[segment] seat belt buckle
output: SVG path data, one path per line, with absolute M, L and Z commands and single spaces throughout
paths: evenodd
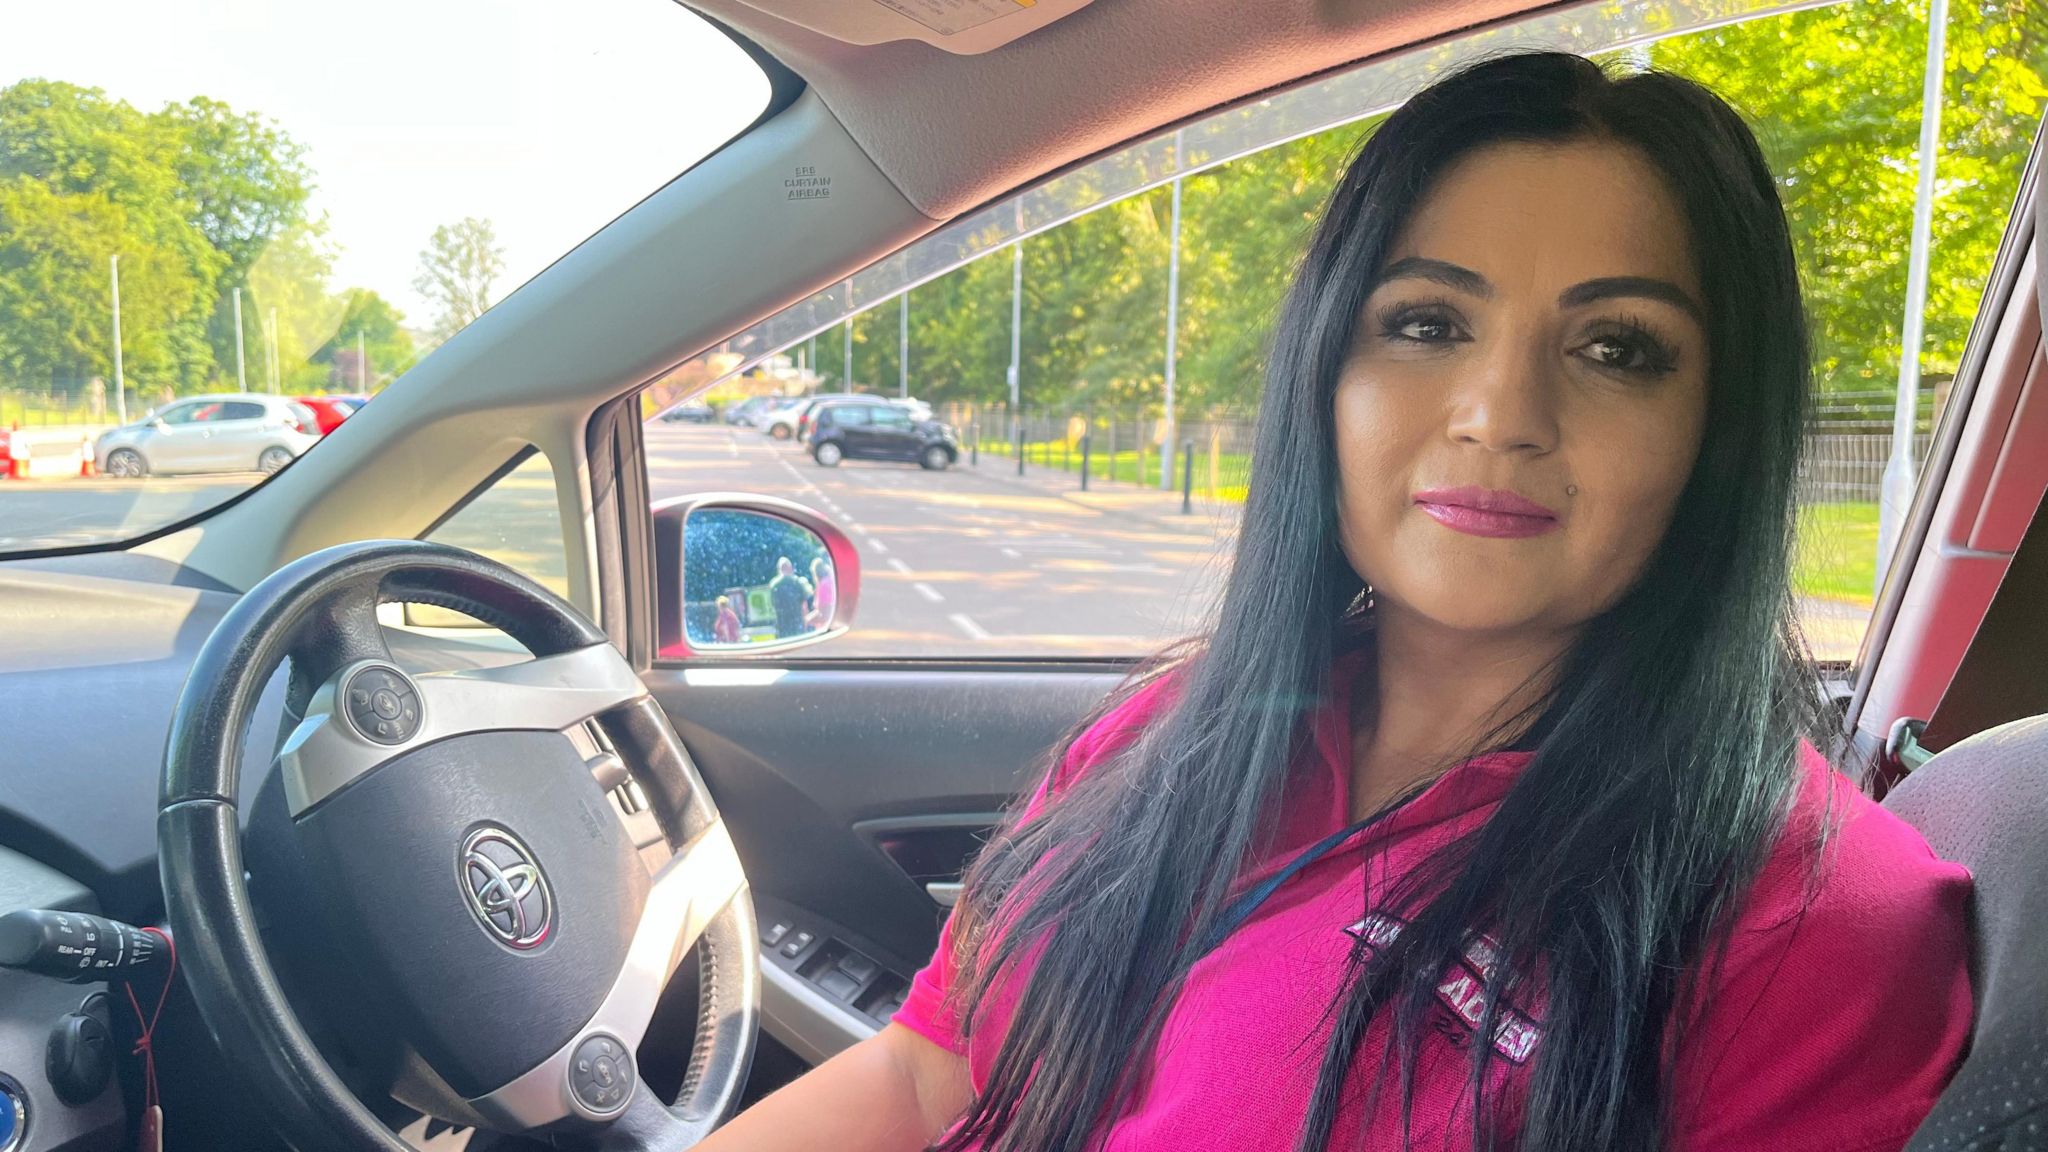
M 1891 773 L 1898 777 L 1908 775 L 1932 758 L 1933 754 L 1918 742 L 1926 729 L 1927 721 L 1912 717 L 1901 717 L 1893 723 L 1888 733 L 1883 753 L 1884 760 Z

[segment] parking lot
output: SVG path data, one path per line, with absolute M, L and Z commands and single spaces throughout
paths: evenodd
M 798 448 L 748 429 L 654 423 L 647 430 L 650 482 L 655 499 L 708 490 L 734 490 L 778 496 L 806 504 L 851 534 L 862 560 L 859 604 L 853 633 L 816 650 L 818 654 L 960 656 L 1138 654 L 1196 626 L 1221 578 L 1222 543 L 1230 521 L 1202 509 L 1181 517 L 1175 499 L 1123 486 L 1084 497 L 1071 475 L 1016 477 L 1014 461 L 993 458 L 935 473 L 913 465 L 849 461 L 833 469 L 818 467 Z

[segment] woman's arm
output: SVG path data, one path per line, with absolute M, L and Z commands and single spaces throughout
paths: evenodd
M 829 1148 L 839 1152 L 918 1152 L 931 1144 L 965 1111 L 973 1097 L 966 1060 L 900 1025 L 890 1024 L 877 1035 L 850 1048 L 754 1106 L 698 1146 L 700 1152 L 775 1152 Z

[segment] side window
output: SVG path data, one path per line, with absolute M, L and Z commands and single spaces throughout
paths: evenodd
M 259 420 L 264 418 L 266 411 L 262 404 L 246 402 L 228 402 L 219 406 L 219 412 L 212 419 L 220 421 L 251 420 Z
M 193 422 L 202 405 L 196 401 L 172 405 L 160 411 L 156 418 L 168 425 L 181 425 Z
M 830 423 L 836 426 L 858 426 L 870 424 L 871 409 L 865 406 L 849 405 L 827 409 Z
M 1247 492 L 1266 338 L 1322 202 L 1386 107 L 1455 66 L 1514 42 L 1588 53 L 1619 70 L 1655 67 L 1699 80 L 1731 100 L 1757 131 L 1786 209 L 1814 341 L 1815 395 L 1799 489 L 1799 549 L 1792 576 L 1808 641 L 1823 660 L 1853 659 L 1867 625 L 1880 572 L 1880 499 L 1887 467 L 1921 460 L 1955 372 L 2048 95 L 2048 20 L 2037 5 L 1961 0 L 1949 8 L 1923 344 L 1902 355 L 1929 13 L 1907 0 L 1855 0 L 1726 22 L 1702 8 L 1654 0 L 1642 6 L 1571 7 L 1445 45 L 1441 52 L 1369 63 L 1132 145 L 961 219 L 703 353 L 651 387 L 653 411 L 699 391 L 714 404 L 852 390 L 922 402 L 942 428 L 914 461 L 854 459 L 819 468 L 804 444 L 744 426 L 649 425 L 650 486 L 657 500 L 717 475 L 716 487 L 785 496 L 845 525 L 862 555 L 860 601 L 851 632 L 816 650 L 820 656 L 1131 657 L 1201 628 L 1222 583 L 1229 540 Z M 875 406 L 876 422 L 908 419 L 899 408 Z M 1893 451 L 1895 416 L 1913 433 Z
M 900 408 L 890 407 L 878 407 L 871 410 L 874 424 L 892 428 L 907 428 L 911 421 L 909 414 Z
M 472 497 L 466 504 L 426 535 L 426 539 L 467 549 L 505 564 L 566 598 L 569 593 L 563 530 L 553 471 L 545 455 L 535 450 Z M 465 616 L 432 606 L 407 605 L 407 623 L 433 627 L 458 627 L 476 623 Z

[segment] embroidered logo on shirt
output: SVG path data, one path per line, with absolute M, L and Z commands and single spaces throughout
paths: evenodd
M 1485 1011 L 1485 981 L 1491 977 L 1501 960 L 1497 943 L 1481 934 L 1468 941 L 1460 962 L 1452 966 L 1436 989 L 1440 1003 L 1465 1028 L 1456 1034 L 1446 1031 L 1445 1036 L 1463 1048 L 1481 1025 Z M 1541 1037 L 1541 1027 L 1527 1015 L 1504 1002 L 1498 1006 L 1491 1039 L 1494 1050 L 1513 1064 L 1525 1064 Z M 1377 951 L 1391 943 L 1407 925 L 1403 919 L 1384 913 L 1373 913 L 1342 930 L 1370 950 Z

